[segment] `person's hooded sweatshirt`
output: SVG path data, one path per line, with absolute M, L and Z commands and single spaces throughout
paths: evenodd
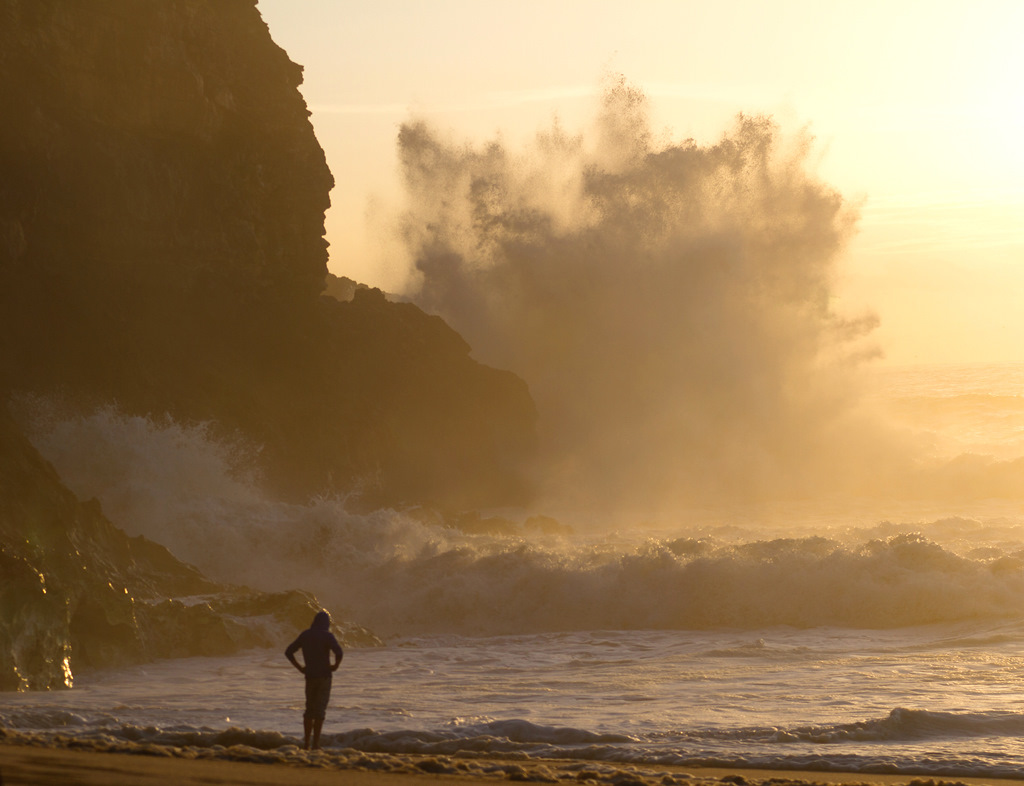
M 288 647 L 285 652 L 286 657 L 294 661 L 294 655 L 297 650 L 302 650 L 306 679 L 331 677 L 332 673 L 330 654 L 333 650 L 339 663 L 343 657 L 343 651 L 335 636 L 330 631 L 331 618 L 327 611 L 321 610 L 315 616 L 310 628 L 302 632 Z

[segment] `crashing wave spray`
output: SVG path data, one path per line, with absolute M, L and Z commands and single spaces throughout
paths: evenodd
M 404 124 L 398 139 L 409 203 L 402 234 L 419 274 L 410 295 L 424 308 L 439 313 L 468 339 L 481 360 L 524 376 L 540 408 L 546 457 L 539 471 L 548 493 L 564 500 L 569 488 L 591 502 L 654 500 L 670 504 L 694 498 L 805 494 L 823 487 L 832 491 L 852 482 L 851 444 L 838 451 L 842 421 L 849 416 L 848 383 L 835 374 L 868 351 L 863 340 L 876 324 L 873 316 L 847 320 L 832 309 L 835 262 L 856 221 L 856 211 L 808 172 L 809 136 L 786 140 L 770 119 L 742 117 L 718 143 L 704 147 L 692 141 L 656 144 L 650 129 L 646 96 L 620 80 L 605 91 L 594 146 L 555 127 L 539 136 L 532 150 L 516 157 L 496 141 L 478 149 L 446 143 L 422 121 Z
M 762 518 L 749 531 L 732 519 L 685 528 L 592 533 L 522 531 L 509 533 L 469 532 L 421 514 L 382 510 L 359 515 L 345 509 L 344 500 L 325 498 L 298 505 L 271 500 L 238 473 L 238 447 L 218 443 L 203 426 L 125 415 L 110 406 L 85 415 L 47 411 L 43 400 L 21 408 L 33 440 L 78 495 L 99 497 L 106 515 L 132 535 L 146 535 L 214 579 L 268 591 L 300 588 L 312 592 L 340 618 L 364 625 L 385 636 L 433 632 L 488 634 L 578 630 L 760 628 L 772 625 L 886 627 L 978 619 L 1017 620 L 1024 595 L 1024 525 L 1019 518 L 989 525 L 953 518 L 927 526 L 886 524 L 865 531 L 839 523 L 790 521 L 787 537 L 767 541 Z

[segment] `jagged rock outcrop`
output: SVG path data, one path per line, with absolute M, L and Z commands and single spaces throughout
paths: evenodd
M 327 256 L 323 221 L 333 181 L 298 89 L 302 69 L 274 44 L 253 0 L 110 0 L 97 4 L 65 0 L 0 0 L 0 265 L 0 388 L 61 394 L 90 406 L 114 400 L 128 413 L 169 413 L 178 419 L 211 421 L 260 445 L 268 487 L 296 498 L 327 490 L 360 490 L 370 504 L 422 502 L 455 507 L 518 501 L 528 492 L 520 467 L 533 448 L 534 409 L 526 387 L 515 376 L 476 364 L 464 342 L 440 320 L 360 289 L 349 303 L 323 296 Z
M 341 277 L 328 273 L 326 278 L 324 291 L 323 294 L 333 298 L 341 302 L 350 302 L 354 297 L 357 290 L 369 288 L 366 286 L 346 277 Z
M 256 646 L 276 646 L 307 625 L 319 606 L 313 597 L 301 591 L 266 593 L 215 584 L 158 545 L 142 537 L 130 538 L 106 519 L 95 501 L 80 502 L 61 483 L 54 470 L 21 435 L 5 409 L 0 408 L 0 690 L 49 689 L 70 686 L 74 670 L 91 667 L 111 667 L 163 657 L 228 654 Z M 360 627 L 341 625 L 338 632 L 349 644 L 375 644 L 375 638 Z

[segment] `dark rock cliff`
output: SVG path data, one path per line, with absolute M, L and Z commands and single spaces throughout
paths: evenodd
M 296 499 L 324 491 L 360 491 L 366 504 L 428 503 L 455 507 L 516 501 L 526 493 L 520 464 L 532 451 L 535 413 L 526 386 L 513 375 L 478 365 L 464 341 L 440 319 L 350 282 L 341 299 L 322 294 L 327 274 L 324 214 L 333 182 L 300 93 L 301 71 L 272 40 L 253 0 L 0 0 L 0 426 L 0 689 L 51 688 L 69 683 L 72 667 L 107 666 L 165 656 L 224 653 L 281 639 L 264 621 L 304 627 L 314 600 L 301 592 L 267 595 L 215 585 L 152 542 L 127 536 L 104 517 L 97 503 L 78 501 L 23 436 L 2 404 L 11 392 L 41 393 L 87 409 L 113 401 L 128 414 L 168 413 L 181 421 L 201 420 L 260 446 L 267 487 Z
M 131 413 L 169 413 L 178 419 L 210 421 L 261 446 L 267 486 L 296 499 L 327 490 L 360 491 L 369 504 L 424 503 L 457 507 L 515 502 L 527 492 L 519 469 L 533 447 L 534 408 L 525 385 L 512 375 L 478 365 L 457 333 L 411 304 L 388 303 L 379 293 L 361 289 L 349 303 L 321 295 L 327 273 L 323 222 L 333 181 L 300 94 L 301 70 L 274 44 L 253 0 L 0 0 L 0 272 L 0 388 L 51 393 L 91 406 L 112 400 Z
M 300 93 L 301 71 L 271 40 L 253 2 L 242 0 L 108 0 L 98 4 L 69 0 L 4 0 L 0 5 L 0 89 L 6 118 L 0 129 L 0 159 L 3 163 L 3 264 L 18 283 L 46 285 L 49 297 L 84 295 L 106 299 L 137 293 L 133 288 L 155 285 L 189 297 L 307 299 L 321 291 L 327 254 L 322 222 L 333 180 L 311 128 Z

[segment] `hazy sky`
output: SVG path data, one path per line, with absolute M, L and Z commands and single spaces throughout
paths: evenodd
M 772 114 L 786 132 L 808 127 L 817 140 L 818 174 L 852 201 L 862 202 L 860 230 L 843 259 L 839 305 L 855 312 L 870 306 L 882 317 L 877 335 L 889 362 L 1024 360 L 1024 45 L 1024 3 L 1017 0 L 830 2 L 826 0 L 689 2 L 684 0 L 384 0 L 360 3 L 337 0 L 258 0 L 273 37 L 305 71 L 304 95 L 336 181 L 327 220 L 331 272 L 394 290 L 400 286 L 407 262 L 381 239 L 388 219 L 401 204 L 395 146 L 400 123 L 421 116 L 458 139 L 478 143 L 500 135 L 509 146 L 525 143 L 556 117 L 567 131 L 581 130 L 594 114 L 604 76 L 619 73 L 650 97 L 656 126 L 673 140 L 716 141 L 738 112 Z

